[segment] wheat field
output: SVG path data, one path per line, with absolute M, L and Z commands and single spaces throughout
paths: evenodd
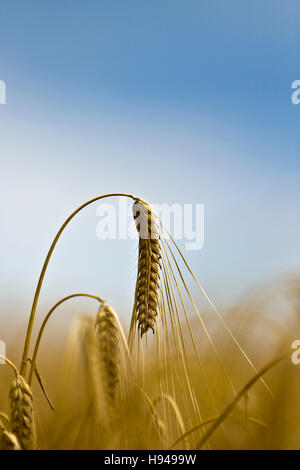
M 299 439 L 300 405 L 298 394 L 300 387 L 300 368 L 292 362 L 292 343 L 300 337 L 299 325 L 300 299 L 299 278 L 295 275 L 275 280 L 246 295 L 234 306 L 222 312 L 209 297 L 174 240 L 165 236 L 165 229 L 146 201 L 129 194 L 114 193 L 97 197 L 83 204 L 70 215 L 59 230 L 49 250 L 37 285 L 19 364 L 16 357 L 5 357 L 6 364 L 0 367 L 0 450 L 68 449 L 159 449 L 209 450 L 214 449 L 300 449 Z M 121 322 L 125 312 L 116 312 L 105 292 L 93 293 L 80 292 L 68 293 L 63 299 L 55 299 L 49 312 L 45 314 L 41 325 L 37 325 L 36 311 L 45 274 L 56 245 L 70 221 L 82 210 L 93 202 L 114 196 L 127 197 L 133 200 L 133 215 L 139 235 L 136 286 L 132 301 L 133 309 L 127 323 Z M 56 312 L 77 298 L 87 298 L 87 311 L 71 321 L 67 337 L 63 344 L 48 337 L 53 343 L 50 360 L 43 345 L 49 322 L 55 321 Z M 9 345 L 8 351 L 19 351 L 23 346 L 23 338 L 18 338 L 18 344 Z

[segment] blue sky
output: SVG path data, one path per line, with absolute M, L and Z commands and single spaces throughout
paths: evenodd
M 205 203 L 205 245 L 203 251 L 187 253 L 191 264 L 204 286 L 219 305 L 234 301 L 245 289 L 275 276 L 300 270 L 299 178 L 300 168 L 299 107 L 291 104 L 291 83 L 299 78 L 300 4 L 296 1 L 151 1 L 12 1 L 0 0 L 0 78 L 7 84 L 7 105 L 0 105 L 1 211 L 2 215 L 0 284 L 2 305 L 6 305 L 12 292 L 19 291 L 15 301 L 23 300 L 19 315 L 27 315 L 43 258 L 55 232 L 69 212 L 82 202 L 98 194 L 115 191 L 133 192 L 154 203 Z M 58 247 L 45 283 L 44 299 L 48 306 L 61 295 L 80 290 L 100 292 L 127 315 L 131 302 L 127 292 L 133 292 L 137 249 L 132 242 L 121 241 L 102 243 L 95 236 L 97 219 L 95 206 L 73 224 Z M 112 287 L 112 280 L 118 285 L 117 293 Z

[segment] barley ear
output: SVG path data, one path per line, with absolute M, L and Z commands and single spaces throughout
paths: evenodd
M 150 329 L 154 332 L 155 322 L 158 311 L 160 277 L 159 272 L 161 267 L 160 263 L 161 255 L 161 250 L 158 227 L 155 221 L 155 216 L 150 205 L 140 200 L 136 200 L 133 205 L 133 213 L 139 237 L 138 272 L 137 277 L 135 297 L 135 306 L 134 308 L 141 336 Z
M 0 419 L 0 450 L 21 450 L 18 440 L 14 434 L 6 430 L 1 421 Z
M 17 374 L 16 377 L 11 386 L 9 395 L 10 403 L 10 419 L 12 431 L 17 438 L 23 450 L 30 450 L 34 448 L 33 425 L 33 397 L 29 386 L 21 375 Z
M 96 333 L 100 372 L 101 381 L 106 395 L 109 407 L 114 408 L 117 390 L 117 386 L 120 379 L 120 363 L 121 359 L 120 354 L 120 339 L 118 323 L 115 311 L 111 307 L 104 303 L 99 309 L 96 320 Z

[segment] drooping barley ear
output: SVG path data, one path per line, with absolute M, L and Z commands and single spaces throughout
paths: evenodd
M 149 408 L 153 422 L 154 426 L 163 446 L 164 446 L 166 439 L 166 428 L 164 423 L 157 412 L 155 407 L 151 399 L 147 393 L 141 388 L 139 388 L 139 389 L 143 396 Z
M 160 269 L 161 250 L 158 227 L 155 221 L 155 216 L 150 205 L 140 200 L 136 200 L 133 205 L 133 214 L 139 236 L 138 272 L 137 277 L 135 297 L 135 312 L 138 323 L 138 328 L 142 336 L 151 328 L 154 334 L 155 320 L 158 312 L 159 292 L 160 277 L 159 273 Z
M 10 419 L 12 431 L 17 438 L 22 449 L 26 450 L 30 450 L 34 448 L 33 417 L 33 397 L 29 386 L 21 375 L 17 374 L 16 378 L 11 385 L 9 396 L 10 402 Z
M 120 338 L 118 322 L 115 311 L 111 307 L 104 303 L 99 308 L 96 320 L 96 332 L 101 381 L 106 394 L 109 407 L 113 410 L 116 397 L 117 387 L 120 377 L 120 364 L 121 360 L 120 351 Z
M 0 450 L 21 450 L 20 444 L 19 444 L 18 440 L 14 434 L 6 430 L 1 421 L 0 419 Z

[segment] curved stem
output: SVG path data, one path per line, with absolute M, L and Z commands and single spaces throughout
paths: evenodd
M 104 301 L 100 297 L 89 294 L 81 293 L 75 293 L 77 294 L 72 294 L 62 299 L 55 304 L 50 310 L 46 316 L 39 331 L 39 333 L 36 342 L 31 363 L 29 378 L 28 383 L 30 387 L 32 382 L 32 381 L 36 363 L 36 360 L 41 340 L 44 330 L 49 319 L 52 314 L 56 309 L 59 306 L 66 301 L 72 298 L 79 297 L 87 297 L 92 298 L 99 301 L 101 303 Z
M 168 449 L 168 450 L 172 450 L 177 444 L 187 437 L 192 433 L 197 430 L 206 425 L 209 424 L 217 419 L 219 417 L 213 417 L 215 418 L 211 418 L 201 423 L 194 426 L 184 433 L 172 443 L 172 444 Z
M 111 193 L 100 196 L 94 198 L 90 200 L 83 204 L 72 213 L 66 220 L 61 227 L 54 239 L 46 257 L 39 279 L 36 289 L 28 325 L 25 341 L 21 365 L 20 368 L 20 373 L 23 377 L 26 372 L 27 360 L 29 348 L 32 332 L 35 315 L 39 298 L 40 293 L 44 278 L 51 256 L 58 241 L 62 233 L 74 216 L 87 206 L 99 200 L 109 197 L 116 197 L 121 196 L 128 197 L 134 199 L 139 199 L 130 194 L 122 193 Z
M 231 412 L 235 406 L 246 393 L 260 378 L 264 374 L 271 369 L 281 361 L 285 358 L 291 354 L 289 352 L 277 358 L 270 362 L 257 373 L 241 390 L 227 407 L 223 411 L 206 432 L 196 446 L 194 450 L 200 450 L 209 438 L 216 430 L 225 419 Z
M 14 365 L 12 361 L 11 361 L 5 356 L 1 354 L 0 355 L 0 359 L 4 360 L 5 362 L 6 363 L 12 368 L 17 376 L 18 376 L 19 373 L 16 366 Z
M 182 435 L 186 432 L 185 425 L 179 408 L 176 402 L 170 395 L 163 393 L 163 394 L 156 398 L 153 402 L 153 406 L 156 407 L 157 403 L 164 400 L 169 403 L 169 404 L 173 410 Z M 189 444 L 186 438 L 187 437 L 184 437 L 185 443 L 185 449 L 189 451 Z

